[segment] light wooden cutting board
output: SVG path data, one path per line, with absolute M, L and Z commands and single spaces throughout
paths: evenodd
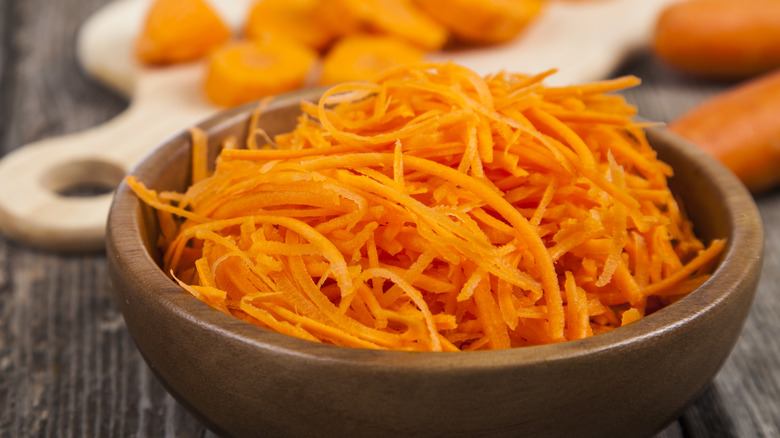
M 77 51 L 78 61 L 88 75 L 125 95 L 130 101 L 129 107 L 114 119 L 86 131 L 44 140 L 21 147 L 0 159 L 0 229 L 7 236 L 30 245 L 50 250 L 75 252 L 102 250 L 104 243 L 104 229 L 112 193 L 77 197 L 60 195 L 69 188 L 82 185 L 116 187 L 126 173 L 147 153 L 161 142 L 219 110 L 206 101 L 201 91 L 203 64 L 197 63 L 161 68 L 150 68 L 139 65 L 132 55 L 132 46 L 151 0 L 115 0 L 96 12 L 80 28 Z M 560 71 L 546 82 L 553 85 L 577 83 L 606 78 L 634 50 L 648 42 L 658 13 L 674 0 L 590 0 L 586 1 L 552 1 L 542 17 L 518 39 L 507 45 L 431 55 L 432 60 L 452 60 L 484 74 L 505 70 L 515 72 L 538 73 L 555 67 Z M 252 0 L 211 0 L 212 4 L 238 32 Z

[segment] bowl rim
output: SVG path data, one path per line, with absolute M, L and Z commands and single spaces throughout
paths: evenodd
M 763 229 L 759 212 L 752 196 L 738 179 L 720 163 L 693 144 L 662 127 L 651 126 L 644 129 L 652 143 L 663 142 L 686 160 L 693 161 L 703 177 L 709 180 L 716 196 L 723 200 L 728 216 L 729 231 L 727 243 L 718 266 L 709 280 L 683 299 L 629 325 L 581 340 L 500 350 L 457 352 L 422 352 L 387 350 L 371 350 L 323 344 L 297 338 L 247 323 L 213 308 L 184 291 L 166 275 L 146 250 L 139 225 L 142 205 L 123 180 L 115 192 L 107 224 L 107 246 L 119 275 L 143 279 L 145 296 L 179 316 L 200 326 L 254 347 L 280 354 L 306 357 L 311 360 L 372 364 L 377 367 L 390 366 L 401 372 L 433 372 L 440 369 L 495 370 L 547 362 L 568 360 L 579 356 L 610 353 L 626 345 L 648 342 L 691 323 L 698 317 L 708 313 L 757 280 L 763 260 Z M 189 144 L 189 129 L 184 129 L 163 141 L 145 155 L 129 172 L 143 181 L 157 160 Z M 207 132 L 245 118 L 257 105 L 256 101 L 216 113 L 195 126 Z M 284 94 L 276 97 L 266 110 L 297 103 L 302 99 L 312 99 L 321 94 L 322 88 Z

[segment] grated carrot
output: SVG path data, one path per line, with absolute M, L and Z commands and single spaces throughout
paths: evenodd
M 635 110 L 620 97 L 606 93 L 639 83 L 631 77 L 563 87 L 547 87 L 540 82 L 550 73 L 533 76 L 504 73 L 483 77 L 451 63 L 427 63 L 389 69 L 367 82 L 344 83 L 328 89 L 317 103 L 302 103 L 303 113 L 293 131 L 270 138 L 252 135 L 244 149 L 236 149 L 234 140 L 220 152 L 214 171 L 205 171 L 206 138 L 193 129 L 193 184 L 183 193 L 156 193 L 131 176 L 126 180 L 142 201 L 159 211 L 164 267 L 183 288 L 215 308 L 262 327 L 304 339 L 358 348 L 446 351 L 512 348 L 586 338 L 625 325 L 677 300 L 706 281 L 725 246 L 724 239 L 701 243 L 666 184 L 672 168 L 658 160 L 640 125 L 630 119 Z

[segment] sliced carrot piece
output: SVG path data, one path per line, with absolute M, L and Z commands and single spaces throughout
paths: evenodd
M 263 39 L 266 34 L 280 35 L 297 41 L 315 50 L 323 50 L 336 37 L 336 33 L 321 17 L 321 0 L 257 0 L 251 5 L 244 28 L 245 36 L 250 39 Z
M 433 17 L 445 25 L 452 33 L 464 42 L 479 44 L 494 44 L 507 41 L 515 37 L 525 29 L 542 11 L 544 2 L 539 0 L 416 0 L 420 7 Z
M 317 60 L 317 53 L 299 43 L 276 36 L 260 41 L 239 41 L 227 44 L 221 47 L 209 56 L 208 69 L 204 85 L 207 97 L 215 104 L 230 107 L 268 96 L 290 91 L 300 88 L 306 83 L 311 70 Z
M 334 84 L 334 83 L 369 79 L 388 68 L 406 64 L 418 63 L 424 59 L 424 51 L 415 46 L 395 37 L 365 35 L 355 35 L 341 38 L 324 57 L 322 73 L 320 79 L 321 84 Z
M 418 8 L 417 4 L 409 0 L 323 0 L 323 11 L 332 28 L 340 29 L 343 35 L 348 35 L 367 32 L 393 36 L 403 39 L 428 51 L 438 50 L 444 46 L 448 36 L 448 31 L 444 27 Z
M 192 61 L 203 57 L 210 51 L 229 39 L 231 32 L 228 26 L 206 0 L 155 0 L 150 6 L 135 44 L 135 54 L 143 62 L 149 64 L 169 64 Z

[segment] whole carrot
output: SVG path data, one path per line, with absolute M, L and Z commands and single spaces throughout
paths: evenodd
M 671 130 L 692 141 L 717 158 L 737 175 L 753 193 L 761 193 L 780 184 L 780 70 L 776 70 L 714 97 L 706 101 L 680 117 L 668 126 Z
M 694 75 L 721 78 L 740 78 L 768 72 L 780 66 L 780 0 L 686 0 L 669 5 L 659 16 L 654 34 L 654 49 L 659 56 L 673 66 Z

